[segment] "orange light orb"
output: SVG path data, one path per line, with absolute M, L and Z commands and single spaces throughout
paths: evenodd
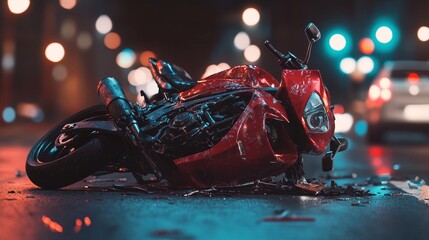
M 368 55 L 373 53 L 375 48 L 375 46 L 373 42 L 370 38 L 364 38 L 359 41 L 359 48 L 362 53 Z
M 77 0 L 60 0 L 59 2 L 62 8 L 63 7 L 64 9 L 68 9 L 69 10 L 75 7 L 77 2 Z
M 149 66 L 149 63 L 148 59 L 151 58 L 156 58 L 156 54 L 155 56 L 154 52 L 150 51 L 145 51 L 141 53 L 139 59 L 140 63 L 144 66 Z
M 118 33 L 113 32 L 109 32 L 104 38 L 104 43 L 106 47 L 113 50 L 119 47 L 121 43 L 121 38 Z

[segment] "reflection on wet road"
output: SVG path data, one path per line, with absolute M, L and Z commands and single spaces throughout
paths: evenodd
M 92 181 L 81 182 L 61 190 L 52 191 L 42 190 L 32 185 L 25 176 L 24 163 L 29 148 L 27 146 L 4 144 L 0 147 L 0 213 L 1 236 L 11 236 L 6 239 L 136 239 L 140 238 L 171 239 L 223 239 L 228 238 L 251 239 L 272 239 L 290 236 L 296 239 L 330 239 L 334 238 L 385 239 L 423 239 L 429 232 L 429 208 L 410 191 L 427 188 L 420 186 L 411 186 L 404 180 L 409 179 L 414 183 L 423 183 L 414 181 L 416 176 L 428 182 L 429 178 L 429 145 L 424 143 L 392 143 L 385 145 L 367 146 L 361 137 L 350 140 L 350 147 L 348 151 L 338 154 L 333 175 L 347 177 L 334 180 L 340 185 L 352 184 L 356 187 L 370 190 L 373 196 L 359 197 L 344 196 L 336 197 L 293 196 L 277 194 L 194 194 L 185 198 L 182 190 L 159 193 L 146 193 L 142 191 L 118 190 L 113 191 L 106 187 L 92 189 L 86 186 L 134 185 L 132 176 L 128 174 L 124 175 L 102 176 L 107 179 L 117 179 L 113 181 Z M 326 177 L 326 173 L 321 172 L 320 157 L 306 157 L 305 161 L 307 177 Z M 388 183 L 393 177 L 396 185 Z M 324 179 L 329 185 L 330 180 Z

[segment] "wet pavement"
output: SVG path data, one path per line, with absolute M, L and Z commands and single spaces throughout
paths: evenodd
M 408 138 L 396 138 L 384 145 L 368 146 L 362 137 L 351 138 L 349 151 L 338 154 L 335 160 L 334 181 L 341 186 L 351 185 L 357 189 L 368 190 L 374 195 L 361 197 L 347 196 L 339 196 L 335 197 L 279 194 L 264 194 L 263 190 L 256 194 L 223 192 L 189 194 L 193 191 L 153 191 L 147 193 L 138 187 L 130 174 L 113 174 L 95 178 L 91 178 L 60 190 L 42 190 L 33 185 L 25 176 L 24 166 L 29 147 L 49 126 L 20 126 L 5 129 L 2 125 L 0 136 L 0 235 L 2 239 L 277 239 L 291 238 L 298 239 L 428 239 L 429 215 L 427 188 L 422 180 L 429 182 L 429 144 L 426 138 L 415 141 Z M 331 179 L 321 171 L 320 157 L 305 157 L 306 178 L 318 178 L 330 185 Z

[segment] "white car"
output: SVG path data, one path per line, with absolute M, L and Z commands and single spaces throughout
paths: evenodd
M 368 128 L 368 133 L 367 135 L 369 142 L 379 142 L 383 140 L 385 132 L 391 130 L 409 130 L 414 131 L 429 130 L 429 62 L 415 61 L 392 61 L 386 63 L 370 87 L 366 101 Z

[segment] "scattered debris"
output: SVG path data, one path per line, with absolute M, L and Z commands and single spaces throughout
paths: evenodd
M 27 195 L 26 198 L 29 198 L 32 199 L 36 197 L 33 195 Z
M 408 180 L 406 181 L 392 181 L 390 182 L 392 185 L 405 192 L 405 194 L 412 196 L 416 198 L 424 203 L 429 206 L 429 201 L 427 200 L 429 197 L 429 186 L 427 185 L 426 184 L 424 180 L 419 178 L 420 177 L 415 177 L 413 181 Z M 396 193 L 396 196 L 399 196 L 404 195 L 401 191 L 400 193 Z
M 371 201 L 367 200 L 369 201 L 354 201 L 350 204 L 353 206 L 364 206 L 368 204 L 371 204 Z
M 330 173 L 326 176 L 326 179 L 350 179 L 348 178 L 356 179 L 358 175 L 356 173 L 352 173 L 347 175 L 337 175 Z
M 23 176 L 22 172 L 19 170 L 17 170 L 16 173 L 16 177 L 18 178 Z
M 409 180 L 407 182 L 410 189 L 418 189 L 426 184 L 427 183 L 423 180 L 425 179 L 420 179 L 417 175 L 413 181 Z
M 294 222 L 299 221 L 310 222 L 315 221 L 315 218 L 311 217 L 299 216 L 293 215 L 289 215 L 289 211 L 285 210 L 283 211 L 277 215 L 264 218 L 263 221 L 268 222 Z
M 86 185 L 82 187 L 87 190 L 100 191 L 108 192 L 113 191 L 129 191 L 138 192 L 151 193 L 145 185 L 132 185 L 128 186 L 116 184 L 115 184 L 111 186 L 90 186 Z
M 401 196 L 404 194 L 402 193 L 388 193 L 384 194 L 384 196 Z
M 89 183 L 106 182 L 127 182 L 127 178 L 120 178 L 116 179 L 110 178 L 94 178 L 90 179 L 85 179 L 84 181 Z
M 349 198 L 336 198 L 337 201 L 348 201 L 351 199 Z
M 327 188 L 322 190 L 318 195 L 325 196 L 339 196 L 343 195 L 354 196 L 368 196 L 373 195 L 369 190 L 357 189 L 350 185 L 346 187 L 339 186 Z
M 162 193 L 180 195 L 187 197 L 198 195 L 203 195 L 207 196 L 218 195 L 231 196 L 242 193 L 247 194 L 275 194 L 298 195 L 323 196 L 364 196 L 375 195 L 366 190 L 362 189 L 358 189 L 352 186 L 342 187 L 332 179 L 329 186 L 317 179 L 302 179 L 293 183 L 285 179 L 275 181 L 271 178 L 269 179 L 259 180 L 252 182 L 231 186 L 221 186 L 204 189 L 196 189 L 178 190 L 172 189 L 165 183 L 153 183 L 145 185 L 133 185 L 129 186 L 125 185 L 115 184 L 111 186 L 84 186 L 84 189 L 99 191 L 129 191 L 149 193 Z

